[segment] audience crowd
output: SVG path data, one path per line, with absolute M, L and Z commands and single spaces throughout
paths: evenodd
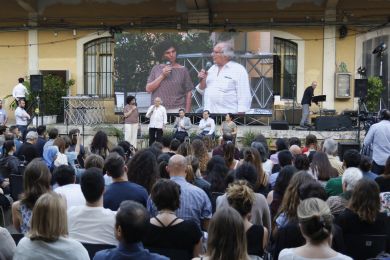
M 233 127 L 230 134 L 223 133 L 219 145 L 213 135 L 199 135 L 193 140 L 186 138 L 181 140 L 165 135 L 145 149 L 136 150 L 134 145 L 124 140 L 112 145 L 104 131 L 98 131 L 87 148 L 81 144 L 80 130 L 72 128 L 66 136 L 59 135 L 58 129 L 41 126 L 36 129 L 28 129 L 23 142 L 16 127 L 2 133 L 0 168 L 0 204 L 4 212 L 11 211 L 13 227 L 24 237 L 17 244 L 5 228 L 0 228 L 0 259 L 198 259 L 223 260 L 265 259 L 362 259 L 390 251 L 390 157 L 388 153 L 383 173 L 379 175 L 371 171 L 373 160 L 352 149 L 345 151 L 340 161 L 338 154 L 338 143 L 330 138 L 319 143 L 315 135 L 309 134 L 303 142 L 298 138 L 276 139 L 274 154 L 265 136 L 256 136 L 249 147 L 238 147 L 236 138 L 237 128 Z M 378 252 L 360 248 L 359 241 L 371 236 L 374 244 L 383 245 Z M 14 192 L 18 185 L 23 188 L 19 194 Z

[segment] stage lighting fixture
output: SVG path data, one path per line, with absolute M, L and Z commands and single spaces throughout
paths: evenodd
M 375 48 L 372 52 L 372 54 L 379 54 L 383 52 L 387 49 L 387 45 L 383 42 Z
M 359 67 L 357 73 L 358 71 L 358 74 L 362 76 L 366 76 L 366 72 L 367 72 L 365 67 L 361 68 L 363 67 Z
M 339 29 L 339 38 L 342 39 L 346 37 L 348 33 L 348 28 L 344 25 L 342 25 Z

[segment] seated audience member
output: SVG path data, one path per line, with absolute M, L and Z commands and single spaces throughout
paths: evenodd
M 326 201 L 333 215 L 337 215 L 341 213 L 346 207 L 351 197 L 353 189 L 354 189 L 357 183 L 363 176 L 361 172 L 358 168 L 353 167 L 349 167 L 351 168 L 346 169 L 342 177 L 342 185 L 343 193 L 340 194 L 336 196 L 330 196 Z
M 14 140 L 16 149 L 17 152 L 22 144 L 23 144 L 22 139 L 21 133 L 16 125 L 13 125 L 9 127 L 9 136 L 8 138 L 13 138 L 9 140 Z M 7 140 L 7 135 L 6 133 L 5 136 L 5 140 Z
M 290 147 L 294 145 L 299 146 L 297 147 L 301 148 L 301 140 L 297 137 L 292 137 L 288 139 L 288 143 Z
M 288 150 L 283 150 L 279 152 L 278 153 L 278 163 L 280 171 L 283 167 L 284 167 L 288 165 L 292 165 L 293 161 L 293 157 L 290 151 Z M 270 184 L 272 188 L 274 187 L 276 180 L 279 174 L 279 171 L 277 171 L 270 176 L 269 181 Z
M 100 155 L 101 156 L 105 159 L 109 152 L 108 142 L 108 138 L 107 134 L 103 131 L 99 130 L 94 136 L 91 143 L 90 148 L 91 153 Z
M 37 141 L 38 137 L 38 136 L 37 132 L 33 131 L 29 131 L 26 136 L 26 140 L 19 148 L 16 153 L 16 156 L 22 161 L 26 161 L 27 164 L 33 160 L 34 158 L 38 158 L 40 156 L 37 149 L 35 145 Z
M 170 151 L 170 144 L 172 140 L 173 139 L 171 135 L 163 135 L 161 138 L 162 149 L 162 153 L 166 153 Z
M 66 199 L 67 209 L 69 209 L 73 206 L 83 206 L 86 202 L 82 192 L 79 184 L 75 184 L 76 180 L 75 170 L 71 166 L 65 165 L 61 165 L 54 170 L 53 174 L 55 182 L 60 186 L 56 188 L 53 191 L 59 194 Z
M 370 157 L 362 155 L 360 163 L 359 168 L 361 171 L 363 175 L 363 178 L 373 180 L 373 181 L 379 176 L 377 175 L 371 171 L 372 161 L 370 158 Z
M 222 137 L 221 144 L 213 149 L 212 152 L 212 157 L 218 155 L 223 157 L 224 155 L 224 147 L 225 143 L 229 142 L 233 142 L 233 137 L 230 135 L 223 135 Z M 234 158 L 235 160 L 239 160 L 240 158 L 240 152 L 238 148 L 236 146 L 234 149 Z
M 48 136 L 49 138 L 45 144 L 43 148 L 43 152 L 44 151 L 49 147 L 52 146 L 55 139 L 59 136 L 59 132 L 57 128 L 52 128 L 48 130 Z
M 9 232 L 6 228 L 0 227 L 0 242 L 1 240 L 0 247 L 0 259 L 8 260 L 12 260 L 16 247 L 15 243 L 12 237 Z
M 276 149 L 276 153 L 275 153 L 270 156 L 270 160 L 273 162 L 274 166 L 273 165 L 272 173 L 278 172 L 279 171 L 281 167 L 279 164 L 279 160 L 278 156 L 279 152 L 284 150 L 288 150 L 288 145 L 285 139 L 281 138 L 278 138 L 275 143 Z
M 250 221 L 250 214 L 255 197 L 253 190 L 248 186 L 247 186 L 245 181 L 239 181 L 229 185 L 226 192 L 228 201 L 230 206 L 239 212 L 243 219 L 246 234 L 247 242 L 247 250 L 249 255 L 256 255 L 263 258 L 264 253 L 264 249 L 266 248 L 268 240 L 268 230 L 264 227 L 260 225 L 252 224 Z
M 310 167 L 310 171 L 313 175 L 315 179 L 317 179 L 325 188 L 327 181 L 328 183 L 329 179 L 338 177 L 339 175 L 336 169 L 332 167 L 327 156 L 324 152 L 322 152 L 318 151 L 314 153 L 312 161 Z
M 236 210 L 230 207 L 225 207 L 215 213 L 212 219 L 208 231 L 207 250 L 204 256 L 199 258 L 193 258 L 196 260 L 215 260 L 222 259 L 231 260 L 242 259 L 249 260 L 262 259 L 257 256 L 249 256 L 247 252 L 247 246 L 245 226 L 241 216 Z
M 103 206 L 113 211 L 117 211 L 121 202 L 127 200 L 132 200 L 140 203 L 145 206 L 148 198 L 148 194 L 145 188 L 137 184 L 128 181 L 127 174 L 127 167 L 122 156 L 115 152 L 111 152 L 107 157 L 105 161 L 104 168 L 106 171 L 108 176 L 112 177 L 112 182 L 106 189 L 103 196 Z
M 116 215 L 115 230 L 110 231 L 114 233 L 119 242 L 118 248 L 103 250 L 96 253 L 94 260 L 116 260 L 122 259 L 157 260 L 168 260 L 169 258 L 157 254 L 151 253 L 143 247 L 142 240 L 148 228 L 149 218 L 148 212 L 146 210 L 141 204 L 133 201 L 123 201 L 120 206 Z
M 199 161 L 195 156 L 191 155 L 190 155 L 186 157 L 188 165 L 187 170 L 186 180 L 192 184 L 200 188 L 210 197 L 210 190 L 211 186 L 209 182 L 202 177 L 199 168 Z M 191 182 L 188 177 L 189 175 L 193 176 L 193 180 Z
M 302 247 L 283 249 L 280 253 L 278 259 L 282 260 L 303 259 L 322 259 L 349 260 L 351 258 L 335 251 L 330 246 L 330 242 L 332 235 L 332 229 L 333 217 L 325 202 L 317 198 L 308 198 L 310 199 L 303 200 L 298 207 L 297 213 L 299 225 L 301 232 L 306 241 L 306 242 Z
M 243 151 L 243 162 L 247 162 L 252 164 L 256 169 L 258 177 L 254 189 L 255 192 L 263 194 L 265 196 L 268 194 L 270 187 L 268 179 L 269 179 L 268 175 L 264 172 L 259 152 L 254 148 L 244 148 Z
M 355 167 L 358 168 L 360 164 L 361 158 L 360 152 L 354 149 L 350 149 L 350 150 L 345 151 L 343 158 L 343 168 L 346 169 L 351 167 Z M 340 175 L 339 177 L 330 179 L 327 183 L 325 187 L 326 191 L 327 192 L 329 196 L 335 196 L 340 194 L 343 192 L 342 187 L 342 178 Z
M 380 192 L 390 192 L 390 155 L 386 161 L 384 172 L 382 175 L 378 176 L 375 180 L 379 186 L 380 190 Z
M 77 161 L 79 165 L 81 168 L 85 168 L 84 163 L 84 161 L 86 154 L 84 146 L 81 143 L 81 137 L 80 130 L 78 129 L 71 129 L 68 134 L 68 136 L 71 140 L 71 143 L 68 149 L 68 152 L 77 152 L 77 148 L 79 145 L 79 149 L 77 157 Z
M 316 136 L 312 134 L 310 134 L 306 136 L 305 145 L 306 146 L 302 149 L 302 153 L 308 156 L 308 158 L 310 154 L 316 152 L 318 149 L 318 145 Z
M 150 146 L 145 150 L 147 150 L 151 152 L 152 152 L 152 153 L 157 160 L 158 156 L 162 154 L 163 152 L 163 147 L 161 143 L 156 141 L 157 142 L 155 142 Z M 168 148 L 169 150 L 169 145 Z
M 40 158 L 41 157 L 43 156 L 43 148 L 47 140 L 46 139 L 46 127 L 45 125 L 41 125 L 37 127 L 37 131 L 38 137 L 37 141 L 35 145 L 37 149 Z
M 202 142 L 203 141 L 209 156 L 211 159 L 213 150 L 215 147 L 215 141 L 210 137 L 212 136 L 205 136 L 202 138 Z
M 127 141 L 123 140 L 119 142 L 118 141 L 118 146 L 122 147 L 124 149 L 126 158 L 125 159 L 125 163 L 128 163 L 129 159 L 131 159 L 137 151 L 137 149 L 131 144 Z
M 193 154 L 194 156 L 198 158 L 199 162 L 199 168 L 201 172 L 202 175 L 204 175 L 206 171 L 207 164 L 211 157 L 209 155 L 206 147 L 203 141 L 199 139 L 196 139 L 191 142 L 191 143 Z
M 57 154 L 57 156 L 54 162 L 54 166 L 57 167 L 61 165 L 69 165 L 67 156 L 65 155 L 66 149 L 66 144 L 65 140 L 61 137 L 58 137 L 54 140 L 53 145 L 53 146 L 57 146 L 59 150 L 59 151 Z
M 272 220 L 275 216 L 279 208 L 283 198 L 286 189 L 289 184 L 290 181 L 293 176 L 297 171 L 297 170 L 293 165 L 288 165 L 282 168 L 275 183 L 274 189 L 268 193 L 267 197 L 267 201 L 269 205 L 270 209 L 271 216 Z
M 337 155 L 338 149 L 338 144 L 335 140 L 331 138 L 326 138 L 328 139 L 325 139 L 323 144 L 322 151 L 326 153 L 330 163 L 332 167 L 336 169 L 339 175 L 342 175 L 344 171 L 343 164 Z
M 223 143 L 223 156 L 227 167 L 232 170 L 236 169 L 239 164 L 239 160 L 235 159 L 234 156 L 235 146 L 233 142 L 234 141 L 228 141 Z
M 204 228 L 202 229 L 207 230 L 208 223 L 212 213 L 212 207 L 209 199 L 206 193 L 201 189 L 189 183 L 185 180 L 186 174 L 187 163 L 186 158 L 180 155 L 175 155 L 170 158 L 167 168 L 170 175 L 170 179 L 180 185 L 181 190 L 180 199 L 180 207 L 176 212 L 178 217 L 187 220 L 192 220 L 196 222 L 198 226 Z M 153 203 L 150 197 L 148 200 L 148 209 L 152 217 L 156 216 L 158 212 Z
M 129 181 L 142 186 L 147 190 L 148 194 L 150 194 L 151 189 L 154 184 L 158 178 L 159 172 L 157 162 L 157 156 L 153 153 L 151 149 L 145 149 L 147 150 L 142 150 L 136 153 L 132 159 L 131 159 L 127 165 L 127 175 Z
M 271 222 L 270 211 L 268 206 L 267 201 L 263 194 L 255 193 L 255 198 L 252 206 L 251 215 L 251 222 L 254 224 L 263 226 L 270 230 L 271 226 Z M 249 186 L 253 189 L 255 187 L 257 180 L 257 174 L 256 170 L 254 166 L 248 163 L 243 163 L 236 169 L 235 174 L 235 180 L 243 180 L 247 181 Z M 229 206 L 226 194 L 218 197 L 216 203 L 216 209 L 217 213 L 221 208 Z
M 328 197 L 324 188 L 319 182 L 315 181 L 314 182 L 310 182 L 304 183 L 299 187 L 298 193 L 300 201 L 302 201 L 308 198 L 318 198 L 324 201 L 326 201 Z
M 65 142 L 65 152 L 64 154 L 66 155 L 68 163 L 68 165 L 72 166 L 76 171 L 77 172 L 80 168 L 81 167 L 77 159 L 80 151 L 81 140 L 81 136 L 79 134 L 78 136 L 78 141 L 77 141 L 75 150 L 71 151 L 69 151 L 70 146 L 72 145 L 72 141 L 68 136 L 64 136 L 62 137 Z
M 79 242 L 68 237 L 68 231 L 66 209 L 66 204 L 63 199 L 57 193 L 50 192 L 43 195 L 37 200 L 32 213 L 31 224 L 31 228 L 26 237 L 22 238 L 18 244 L 13 259 L 18 260 L 62 259 L 71 259 L 88 260 L 89 256 L 87 251 Z
M 162 178 L 169 179 L 169 173 L 168 173 L 166 168 L 167 168 L 168 163 L 171 156 L 170 155 L 166 153 L 162 153 L 162 154 L 158 156 L 157 161 L 159 172 L 159 177 Z
M 178 147 L 180 146 L 181 142 L 177 139 L 173 138 L 175 139 L 172 139 L 172 140 L 169 147 L 170 149 L 170 151 L 168 153 L 172 156 L 176 154 L 177 154 Z
M 50 191 L 51 174 L 44 162 L 40 159 L 36 158 L 29 163 L 26 168 L 24 172 L 23 179 L 23 185 L 24 191 L 22 195 L 21 194 L 21 199 L 13 203 L 12 208 L 12 218 L 13 224 L 17 231 L 24 234 L 28 232 L 30 228 L 30 221 L 32 213 L 33 208 L 37 200 L 41 195 Z
M 309 171 L 310 167 L 310 161 L 307 156 L 308 155 L 303 154 L 295 156 L 293 160 L 293 164 L 298 171 Z
M 260 155 L 264 172 L 269 176 L 272 174 L 273 163 L 272 162 L 268 157 L 268 154 L 266 149 L 263 144 L 264 143 L 258 142 L 252 142 L 251 145 L 251 147 L 257 149 Z
M 373 181 L 364 179 L 360 179 L 357 183 L 354 189 L 353 189 L 351 198 L 346 209 L 337 216 L 335 222 L 342 230 L 344 239 L 348 239 L 348 236 L 365 235 L 386 235 L 387 237 L 386 253 L 390 248 L 390 239 L 389 241 L 390 234 L 389 221 L 386 214 L 380 212 L 380 193 L 378 185 Z
M 302 153 L 302 151 L 300 147 L 296 145 L 291 145 L 289 148 L 289 150 L 293 156 L 294 158 L 298 155 L 301 155 Z
M 201 244 L 202 232 L 194 221 L 190 220 L 184 220 L 176 216 L 175 211 L 180 207 L 180 186 L 172 180 L 162 179 L 155 183 L 152 189 L 151 198 L 158 211 L 158 214 L 150 220 L 149 228 L 144 237 L 143 242 L 144 246 L 152 250 L 155 249 L 167 249 L 184 251 L 188 253 L 188 260 L 199 255 L 201 248 Z
M 50 171 L 51 172 L 53 172 L 55 167 L 55 165 L 54 163 L 57 158 L 57 156 L 59 152 L 59 150 L 57 146 L 52 145 L 45 149 L 43 155 L 44 162 L 45 160 L 46 165 Z
M 89 154 L 86 158 L 84 163 L 85 169 L 93 168 L 98 168 L 102 170 L 103 170 L 104 164 L 104 160 L 100 155 L 94 154 Z
M 193 155 L 193 152 L 191 144 L 187 142 L 183 142 L 183 144 L 182 142 L 178 148 L 177 153 L 178 154 L 179 154 L 185 157 L 192 155 Z
M 97 168 L 89 168 L 82 174 L 80 183 L 81 189 L 86 201 L 86 206 L 75 206 L 67 210 L 68 219 L 69 237 L 77 240 L 82 243 L 117 245 L 117 242 L 113 233 L 115 222 L 115 212 L 108 209 L 103 208 L 104 179 L 102 171 Z
M 16 148 L 13 140 L 8 140 L 4 142 L 2 149 L 2 155 L 0 158 L 0 178 L 9 178 L 9 175 L 14 174 L 20 174 L 19 172 L 19 168 L 18 168 L 21 163 L 19 159 L 15 156 L 14 155 Z
M 210 160 L 207 165 L 207 174 L 206 179 L 210 184 L 209 194 L 214 193 L 225 193 L 226 187 L 227 189 L 227 184 L 226 179 L 228 175 L 229 169 L 226 165 L 225 160 L 220 156 L 215 156 L 210 159 Z

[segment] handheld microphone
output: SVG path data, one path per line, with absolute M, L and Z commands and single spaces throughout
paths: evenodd
M 213 65 L 212 62 L 208 61 L 205 66 L 205 70 L 208 71 L 212 66 Z
M 165 64 L 169 66 L 170 64 L 171 66 L 171 62 L 170 61 L 166 61 Z

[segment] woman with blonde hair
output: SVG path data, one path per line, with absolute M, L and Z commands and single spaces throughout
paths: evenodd
M 215 213 L 209 224 L 208 232 L 207 249 L 205 256 L 193 259 L 198 260 L 240 260 L 261 259 L 259 256 L 249 256 L 247 253 L 247 244 L 244 223 L 240 214 L 234 209 L 230 207 L 223 207 Z
M 31 228 L 26 237 L 22 238 L 17 247 L 13 259 L 15 260 L 32 259 L 76 259 L 85 260 L 89 259 L 88 252 L 78 241 L 68 238 L 68 232 L 66 206 L 64 199 L 59 195 L 53 192 L 49 192 L 41 196 L 37 201 L 34 207 L 31 222 Z
M 30 221 L 32 213 L 32 210 L 36 202 L 41 195 L 50 191 L 51 173 L 46 165 L 42 159 L 36 158 L 29 163 L 26 168 L 24 173 L 23 180 L 24 191 L 21 197 L 21 199 L 13 203 L 12 208 L 12 219 L 14 227 L 19 231 L 24 234 L 30 229 Z
M 260 154 L 257 149 L 253 148 L 245 148 L 243 152 L 243 161 L 246 162 L 251 163 L 256 169 L 258 176 L 256 184 L 254 191 L 262 194 L 265 196 L 267 196 L 269 189 L 269 185 L 268 176 L 265 172 L 263 168 L 262 162 Z
M 297 215 L 301 232 L 306 241 L 305 245 L 295 248 L 283 249 L 280 253 L 278 259 L 283 260 L 297 259 L 298 260 L 309 259 L 350 260 L 351 258 L 335 251 L 330 247 L 332 238 L 332 229 L 333 217 L 330 209 L 325 202 L 317 198 L 310 198 L 302 201 L 297 208 Z
M 264 253 L 268 240 L 268 229 L 260 225 L 256 225 L 250 222 L 251 212 L 253 203 L 255 199 L 255 195 L 252 189 L 248 186 L 246 181 L 240 180 L 242 181 L 237 181 L 229 185 L 227 189 L 226 194 L 229 205 L 238 211 L 241 215 L 244 221 L 244 225 L 246 234 L 247 242 L 247 250 L 249 255 L 256 255 L 263 258 Z

